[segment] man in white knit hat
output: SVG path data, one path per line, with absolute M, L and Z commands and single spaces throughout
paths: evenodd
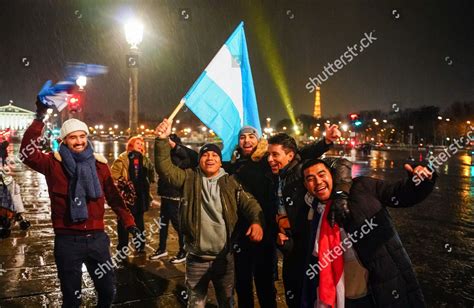
M 104 230 L 104 206 L 106 199 L 108 204 L 126 227 L 129 232 L 135 235 L 139 233 L 133 218 L 128 210 L 115 185 L 105 158 L 93 152 L 92 144 L 88 140 L 88 128 L 86 124 L 76 119 L 69 119 L 63 123 L 60 134 L 62 142 L 57 152 L 43 153 L 37 145 L 42 136 L 44 125 L 43 120 L 48 106 L 44 104 L 40 94 L 37 101 L 36 118 L 25 132 L 20 149 L 20 157 L 25 164 L 46 177 L 51 203 L 51 217 L 55 235 L 54 254 L 63 297 L 63 307 L 81 307 L 82 264 L 86 265 L 98 294 L 98 307 L 111 307 L 116 291 L 115 286 L 115 275 L 112 269 L 104 270 L 104 265 L 111 261 L 110 248 L 110 241 Z

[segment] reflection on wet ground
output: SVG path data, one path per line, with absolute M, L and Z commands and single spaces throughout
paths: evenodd
M 410 256 L 429 307 L 474 307 L 474 286 L 472 279 L 474 272 L 474 225 L 473 216 L 474 194 L 474 167 L 469 156 L 462 152 L 441 166 L 436 186 L 430 197 L 422 203 L 412 208 L 400 209 L 389 209 L 404 245 Z M 48 193 L 44 177 L 16 162 L 12 167 L 16 179 L 22 187 L 22 194 L 27 212 L 25 216 L 32 222 L 32 228 L 22 232 L 16 225 L 9 239 L 0 240 L 0 307 L 58 306 L 60 302 L 60 293 L 53 253 L 53 231 L 51 227 Z M 173 307 L 182 305 L 187 296 L 184 287 L 184 265 L 172 265 L 166 261 L 147 261 L 146 256 L 133 255 L 117 269 L 118 287 L 116 305 L 126 307 L 144 306 L 149 307 Z M 391 181 L 399 180 L 406 175 L 403 166 L 410 153 L 405 151 L 372 151 L 372 156 L 366 157 L 350 151 L 346 156 L 354 162 L 353 176 L 370 176 Z M 95 150 L 104 154 L 111 163 L 126 147 L 123 143 L 112 142 L 108 143 L 93 141 Z M 92 281 L 85 271 L 82 298 L 87 307 L 95 301 Z M 106 213 L 106 231 L 111 238 L 113 244 L 117 238 L 115 231 L 116 219 L 110 208 Z M 147 229 L 151 229 L 159 212 L 159 203 L 157 202 L 146 215 Z M 171 227 L 168 244 L 171 257 L 178 251 L 176 234 Z M 158 233 L 147 238 L 147 255 L 151 254 L 158 245 Z M 277 284 L 279 306 L 284 307 L 284 296 L 281 281 Z M 151 141 L 146 144 L 149 154 L 153 157 L 153 145 Z M 416 152 L 412 155 L 419 161 L 425 154 Z M 328 155 L 340 153 L 334 150 Z M 111 251 L 116 251 L 112 243 Z

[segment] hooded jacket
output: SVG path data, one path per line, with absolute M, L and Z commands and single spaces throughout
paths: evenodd
M 56 233 L 76 233 L 102 231 L 104 230 L 104 210 L 105 200 L 112 209 L 127 228 L 135 225 L 134 220 L 127 208 L 115 185 L 105 158 L 101 155 L 95 154 L 97 173 L 102 190 L 105 193 L 100 197 L 96 199 L 88 199 L 87 206 L 89 216 L 87 220 L 79 223 L 71 223 L 68 201 L 68 187 L 69 180 L 62 163 L 62 158 L 58 152 L 43 153 L 39 148 L 39 144 L 42 137 L 42 131 L 44 127 L 44 122 L 34 119 L 32 123 L 25 132 L 21 144 L 19 155 L 24 164 L 45 176 L 51 203 L 51 215 L 53 227 Z
M 187 169 L 183 170 L 172 164 L 170 156 L 170 147 L 167 140 L 157 138 L 155 142 L 155 164 L 156 170 L 160 177 L 175 187 L 183 189 L 183 195 L 180 210 L 180 228 L 183 233 L 186 250 L 190 251 L 199 252 L 201 245 L 201 229 L 206 227 L 201 224 L 203 177 L 199 169 Z M 252 224 L 256 223 L 264 227 L 264 221 L 262 211 L 258 203 L 253 196 L 245 192 L 240 184 L 232 177 L 226 173 L 217 180 L 220 192 L 220 199 L 222 207 L 222 214 L 225 225 L 227 239 L 225 249 L 222 254 L 229 252 L 234 238 L 234 229 L 240 213 Z

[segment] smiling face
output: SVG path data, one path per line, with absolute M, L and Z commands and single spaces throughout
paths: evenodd
M 255 149 L 258 143 L 258 140 L 255 134 L 249 133 L 244 133 L 239 136 L 239 143 L 238 145 L 241 150 L 242 154 L 242 155 L 247 156 L 251 155 Z
M 199 165 L 201 170 L 202 170 L 206 177 L 210 177 L 214 176 L 218 174 L 221 166 L 222 165 L 220 157 L 216 152 L 212 151 L 207 151 L 202 154 L 199 161 Z
M 333 180 L 330 171 L 323 163 L 318 163 L 311 166 L 304 170 L 304 185 L 310 194 L 322 202 L 327 202 L 330 198 L 333 186 Z
M 63 141 L 66 145 L 72 152 L 79 153 L 83 151 L 84 151 L 87 146 L 87 141 L 88 141 L 86 132 L 82 131 L 76 131 L 67 135 Z
M 280 170 L 289 164 L 293 159 L 295 154 L 292 150 L 286 149 L 280 144 L 269 144 L 268 149 L 268 162 L 271 168 L 272 174 L 278 174 Z

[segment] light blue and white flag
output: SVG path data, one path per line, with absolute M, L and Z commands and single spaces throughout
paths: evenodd
M 185 96 L 185 102 L 188 107 L 204 124 L 215 132 L 223 141 L 223 161 L 230 160 L 232 153 L 238 141 L 238 133 L 241 127 L 247 125 L 253 126 L 261 133 L 256 97 L 248 54 L 243 22 L 241 22 L 212 60 Z

